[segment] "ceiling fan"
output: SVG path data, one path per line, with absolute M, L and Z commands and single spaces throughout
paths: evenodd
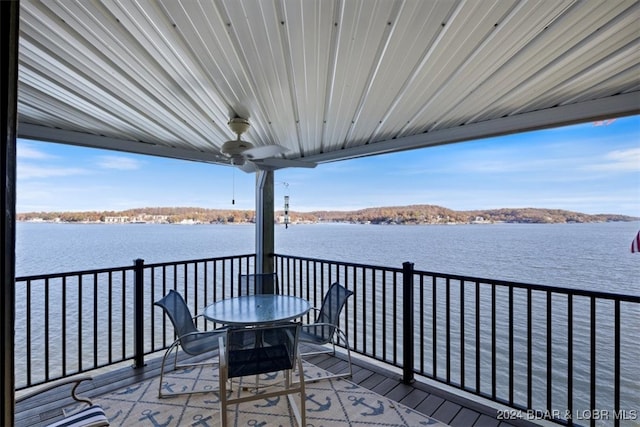
M 253 172 L 259 169 L 266 169 L 273 170 L 288 167 L 301 167 L 312 168 L 316 166 L 316 163 L 278 157 L 289 150 L 285 147 L 275 144 L 256 147 L 251 143 L 241 139 L 242 134 L 249 130 L 250 124 L 247 119 L 237 117 L 229 120 L 228 124 L 232 131 L 238 135 L 236 139 L 226 141 L 221 147 L 222 154 L 229 158 L 230 163 L 239 167 L 246 172 Z

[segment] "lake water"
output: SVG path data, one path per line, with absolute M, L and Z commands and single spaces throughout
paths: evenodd
M 414 262 L 416 269 L 486 278 L 510 280 L 529 283 L 640 295 L 640 253 L 630 253 L 630 242 L 640 228 L 639 222 L 622 223 L 450 225 L 392 226 L 344 224 L 320 224 L 277 226 L 275 236 L 277 253 L 385 266 L 400 267 L 404 261 Z M 135 258 L 142 258 L 147 263 L 164 262 L 253 253 L 255 234 L 253 225 L 78 224 L 18 223 L 16 242 L 16 272 L 18 276 L 130 265 Z

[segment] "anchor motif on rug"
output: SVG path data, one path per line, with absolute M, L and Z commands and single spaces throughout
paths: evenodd
M 143 411 L 142 412 L 143 417 L 138 420 L 143 422 L 146 418 L 147 419 L 151 422 L 154 427 L 165 427 L 169 425 L 173 419 L 173 415 L 170 415 L 164 423 L 161 423 L 155 419 L 155 416 L 161 413 L 160 411 L 152 412 L 152 410 L 148 409 Z
M 175 370 L 173 374 L 180 375 L 189 374 L 195 371 L 195 370 L 199 368 L 197 367 L 193 366 L 195 367 L 183 367 L 177 370 Z
M 267 401 L 267 403 L 265 404 L 255 404 L 253 405 L 257 408 L 261 408 L 272 407 L 277 406 L 280 400 L 280 396 L 276 396 L 276 397 L 271 399 L 267 398 L 263 399 Z
M 363 412 L 362 411 L 361 415 L 366 416 L 370 416 L 379 415 L 384 413 L 384 406 L 382 401 L 378 400 L 378 408 L 365 403 L 365 397 L 357 398 L 354 396 L 349 396 L 348 399 L 353 402 L 353 406 L 361 405 L 373 411 L 369 413 Z
M 306 399 L 307 403 L 306 407 L 307 411 L 312 412 L 317 412 L 326 411 L 330 409 L 331 407 L 331 398 L 328 396 L 325 397 L 327 403 L 323 404 L 313 398 L 317 395 L 313 394 L 309 394 Z M 317 407 L 317 409 L 311 408 L 309 407 L 308 402 L 310 402 L 314 403 Z
M 197 414 L 192 418 L 196 421 L 190 426 L 194 427 L 198 426 L 209 427 L 210 427 L 210 425 L 207 421 L 212 419 L 212 416 L 203 417 L 203 415 L 202 415 Z
M 169 393 L 175 393 L 173 386 L 175 386 L 178 384 L 176 383 L 169 383 L 168 381 L 164 381 L 162 385 L 163 390 L 167 391 Z M 188 387 L 187 385 L 183 385 L 180 392 L 184 392 L 187 391 Z
M 115 395 L 122 395 L 131 394 L 135 392 L 140 389 L 143 385 L 143 383 L 140 383 L 136 386 L 130 386 L 126 387 L 124 390 L 117 392 L 112 393 Z

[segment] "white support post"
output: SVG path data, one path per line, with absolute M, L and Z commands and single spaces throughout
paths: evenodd
M 256 273 L 272 273 L 274 270 L 273 259 L 273 255 L 275 251 L 274 244 L 274 171 L 257 170 L 256 175 L 256 267 Z

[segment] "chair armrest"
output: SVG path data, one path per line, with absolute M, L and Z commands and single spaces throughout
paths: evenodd
M 87 375 L 66 378 L 46 384 L 36 390 L 31 391 L 16 398 L 16 402 L 20 402 L 28 399 L 43 393 L 68 384 L 75 384 L 71 391 L 71 396 L 74 400 L 92 405 L 94 404 L 89 398 L 77 396 L 77 388 L 81 382 L 88 380 L 92 380 L 93 378 Z

